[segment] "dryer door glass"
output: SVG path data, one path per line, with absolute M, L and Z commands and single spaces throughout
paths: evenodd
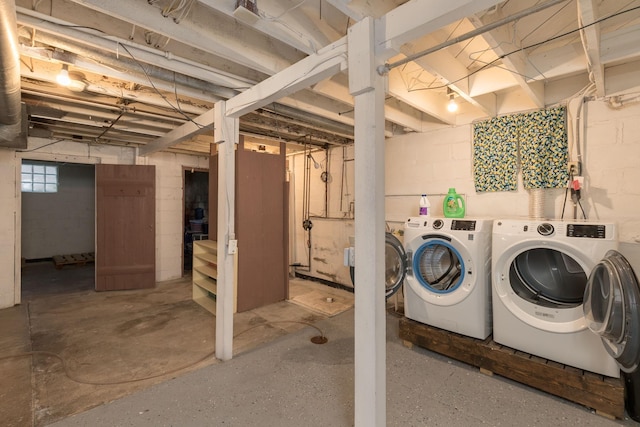
M 582 304 L 587 277 L 581 266 L 570 256 L 557 250 L 546 248 L 535 248 L 520 253 L 513 261 L 511 265 L 509 275 L 511 287 L 518 296 L 530 302 L 546 307 L 574 307 Z
M 399 290 L 403 283 L 407 272 L 407 257 L 402 244 L 392 233 L 385 233 L 385 297 L 388 298 L 395 294 Z M 350 275 L 352 283 L 355 285 L 355 269 L 352 265 L 350 268 Z
M 454 291 L 463 282 L 464 263 L 461 256 L 455 248 L 446 242 L 437 240 L 432 240 L 422 245 L 416 252 L 413 258 L 413 268 L 415 276 L 422 285 L 429 290 L 438 293 L 446 293 Z
M 402 244 L 392 233 L 386 233 L 385 244 L 385 295 L 387 299 L 398 291 L 404 281 L 407 270 L 407 257 Z
M 603 260 L 595 266 L 589 278 L 585 291 L 583 310 L 589 327 L 594 332 L 601 336 L 606 350 L 615 358 L 623 371 L 629 373 L 635 371 L 640 363 L 640 306 L 640 291 L 638 287 L 638 282 L 631 267 L 626 259 L 618 252 L 613 250 L 608 252 Z

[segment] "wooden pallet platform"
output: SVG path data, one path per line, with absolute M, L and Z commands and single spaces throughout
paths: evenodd
M 599 414 L 611 418 L 623 419 L 625 410 L 624 395 L 624 380 L 620 378 L 612 378 L 585 371 L 527 354 L 496 343 L 490 337 L 485 340 L 479 340 L 429 326 L 403 317 L 399 322 L 399 335 L 407 346 L 416 345 L 466 363 L 479 368 L 481 372 L 490 374 L 494 373 L 593 409 Z
M 95 261 L 94 253 L 81 253 L 83 254 L 59 255 L 53 256 L 53 261 L 55 265 L 56 269 L 60 269 L 66 265 L 84 265 Z

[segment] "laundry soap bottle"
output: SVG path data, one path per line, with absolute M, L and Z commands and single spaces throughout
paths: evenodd
M 420 199 L 419 208 L 419 215 L 422 216 L 429 216 L 430 204 L 430 203 L 426 195 L 427 194 L 422 194 Z
M 465 214 L 465 208 L 464 199 L 460 195 L 456 193 L 455 188 L 449 188 L 448 192 L 444 199 L 443 204 L 443 212 L 445 217 L 450 218 L 463 218 Z

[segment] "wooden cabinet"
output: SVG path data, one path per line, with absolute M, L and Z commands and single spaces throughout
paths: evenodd
M 215 315 L 216 311 L 217 281 L 217 242 L 210 240 L 193 241 L 192 293 L 193 300 Z M 237 287 L 234 282 L 234 312 L 237 312 Z M 234 256 L 234 268 L 237 264 L 237 252 Z

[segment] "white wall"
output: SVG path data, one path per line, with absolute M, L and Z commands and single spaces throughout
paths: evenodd
M 163 281 L 172 280 L 182 277 L 182 246 L 184 237 L 183 222 L 183 183 L 184 177 L 183 167 L 209 169 L 209 158 L 202 156 L 192 156 L 173 153 L 160 152 L 139 160 L 147 164 L 156 166 L 156 281 Z
M 95 170 L 93 165 L 49 163 L 44 163 L 50 165 L 58 165 L 58 191 L 54 193 L 23 193 L 21 207 L 22 217 L 21 239 L 22 245 L 22 257 L 28 259 L 50 258 L 56 255 L 62 255 L 95 252 Z
M 16 277 L 19 273 L 20 263 L 19 259 L 16 267 L 16 251 L 15 242 L 16 230 L 20 225 L 19 219 L 16 215 L 18 208 L 18 200 L 16 196 L 16 183 L 17 165 L 15 161 L 14 150 L 0 149 L 0 242 L 3 242 L 0 246 L 0 308 L 12 306 L 16 301 Z
M 312 155 L 318 164 L 317 169 L 311 161 L 309 171 L 310 192 L 309 201 L 309 216 L 313 226 L 308 234 L 303 228 L 303 212 L 305 165 L 305 155 L 297 154 L 289 157 L 290 203 L 290 233 L 291 237 L 290 264 L 298 263 L 302 266 L 294 269 L 301 274 L 352 287 L 348 269 L 343 266 L 343 249 L 349 246 L 349 237 L 354 235 L 353 211 L 354 191 L 353 146 L 333 148 L 327 152 L 323 150 L 314 151 Z M 323 172 L 327 173 L 328 178 L 326 184 L 320 179 Z
M 28 149 L 21 151 L 0 148 L 0 238 L 4 244 L 0 247 L 0 308 L 8 307 L 20 302 L 21 207 L 21 194 L 19 190 L 19 174 L 22 158 L 49 161 L 92 164 L 98 163 L 113 164 L 152 164 L 156 166 L 156 281 L 164 281 L 182 277 L 182 203 L 183 167 L 208 169 L 209 161 L 208 156 L 194 156 L 171 153 L 159 153 L 146 157 L 136 157 L 135 149 L 131 147 L 117 147 L 105 145 L 91 145 L 66 141 L 54 143 L 50 140 L 29 137 Z
M 518 190 L 513 192 L 475 193 L 472 169 L 472 125 L 464 125 L 421 133 L 414 133 L 387 139 L 385 154 L 385 199 L 387 225 L 394 231 L 399 232 L 406 217 L 417 215 L 420 193 L 428 193 L 433 215 L 442 215 L 442 201 L 449 187 L 455 187 L 465 198 L 468 217 L 508 218 L 529 216 L 530 195 L 523 189 L 520 176 Z M 630 104 L 622 109 L 611 109 L 605 101 L 587 101 L 584 108 L 582 140 L 583 168 L 585 187 L 582 192 L 582 204 L 589 220 L 616 221 L 624 254 L 638 260 L 633 267 L 640 273 L 640 259 L 638 245 L 640 241 L 640 145 L 640 103 Z M 328 280 L 334 276 L 340 284 L 351 286 L 347 268 L 343 266 L 341 251 L 353 230 L 350 220 L 342 219 L 312 230 L 312 264 L 310 273 L 299 269 L 301 273 Z M 304 243 L 307 239 L 301 229 L 300 204 L 302 199 L 303 155 L 297 155 L 290 164 L 294 164 L 296 204 L 294 261 L 306 264 Z M 562 211 L 564 189 L 545 190 L 544 217 L 560 219 Z M 311 169 L 311 213 L 324 214 L 324 187 L 317 170 Z M 336 209 L 340 201 L 340 184 L 331 183 L 329 187 L 329 215 L 336 217 L 346 214 Z M 331 149 L 333 179 L 339 181 L 341 148 Z M 314 263 L 314 258 L 327 259 L 327 253 L 334 262 L 330 267 L 319 261 Z M 352 164 L 346 177 L 348 188 L 353 189 Z M 564 219 L 573 218 L 573 206 L 567 203 Z M 572 103 L 571 114 L 575 116 L 575 107 Z M 313 220 L 319 224 L 323 220 Z

